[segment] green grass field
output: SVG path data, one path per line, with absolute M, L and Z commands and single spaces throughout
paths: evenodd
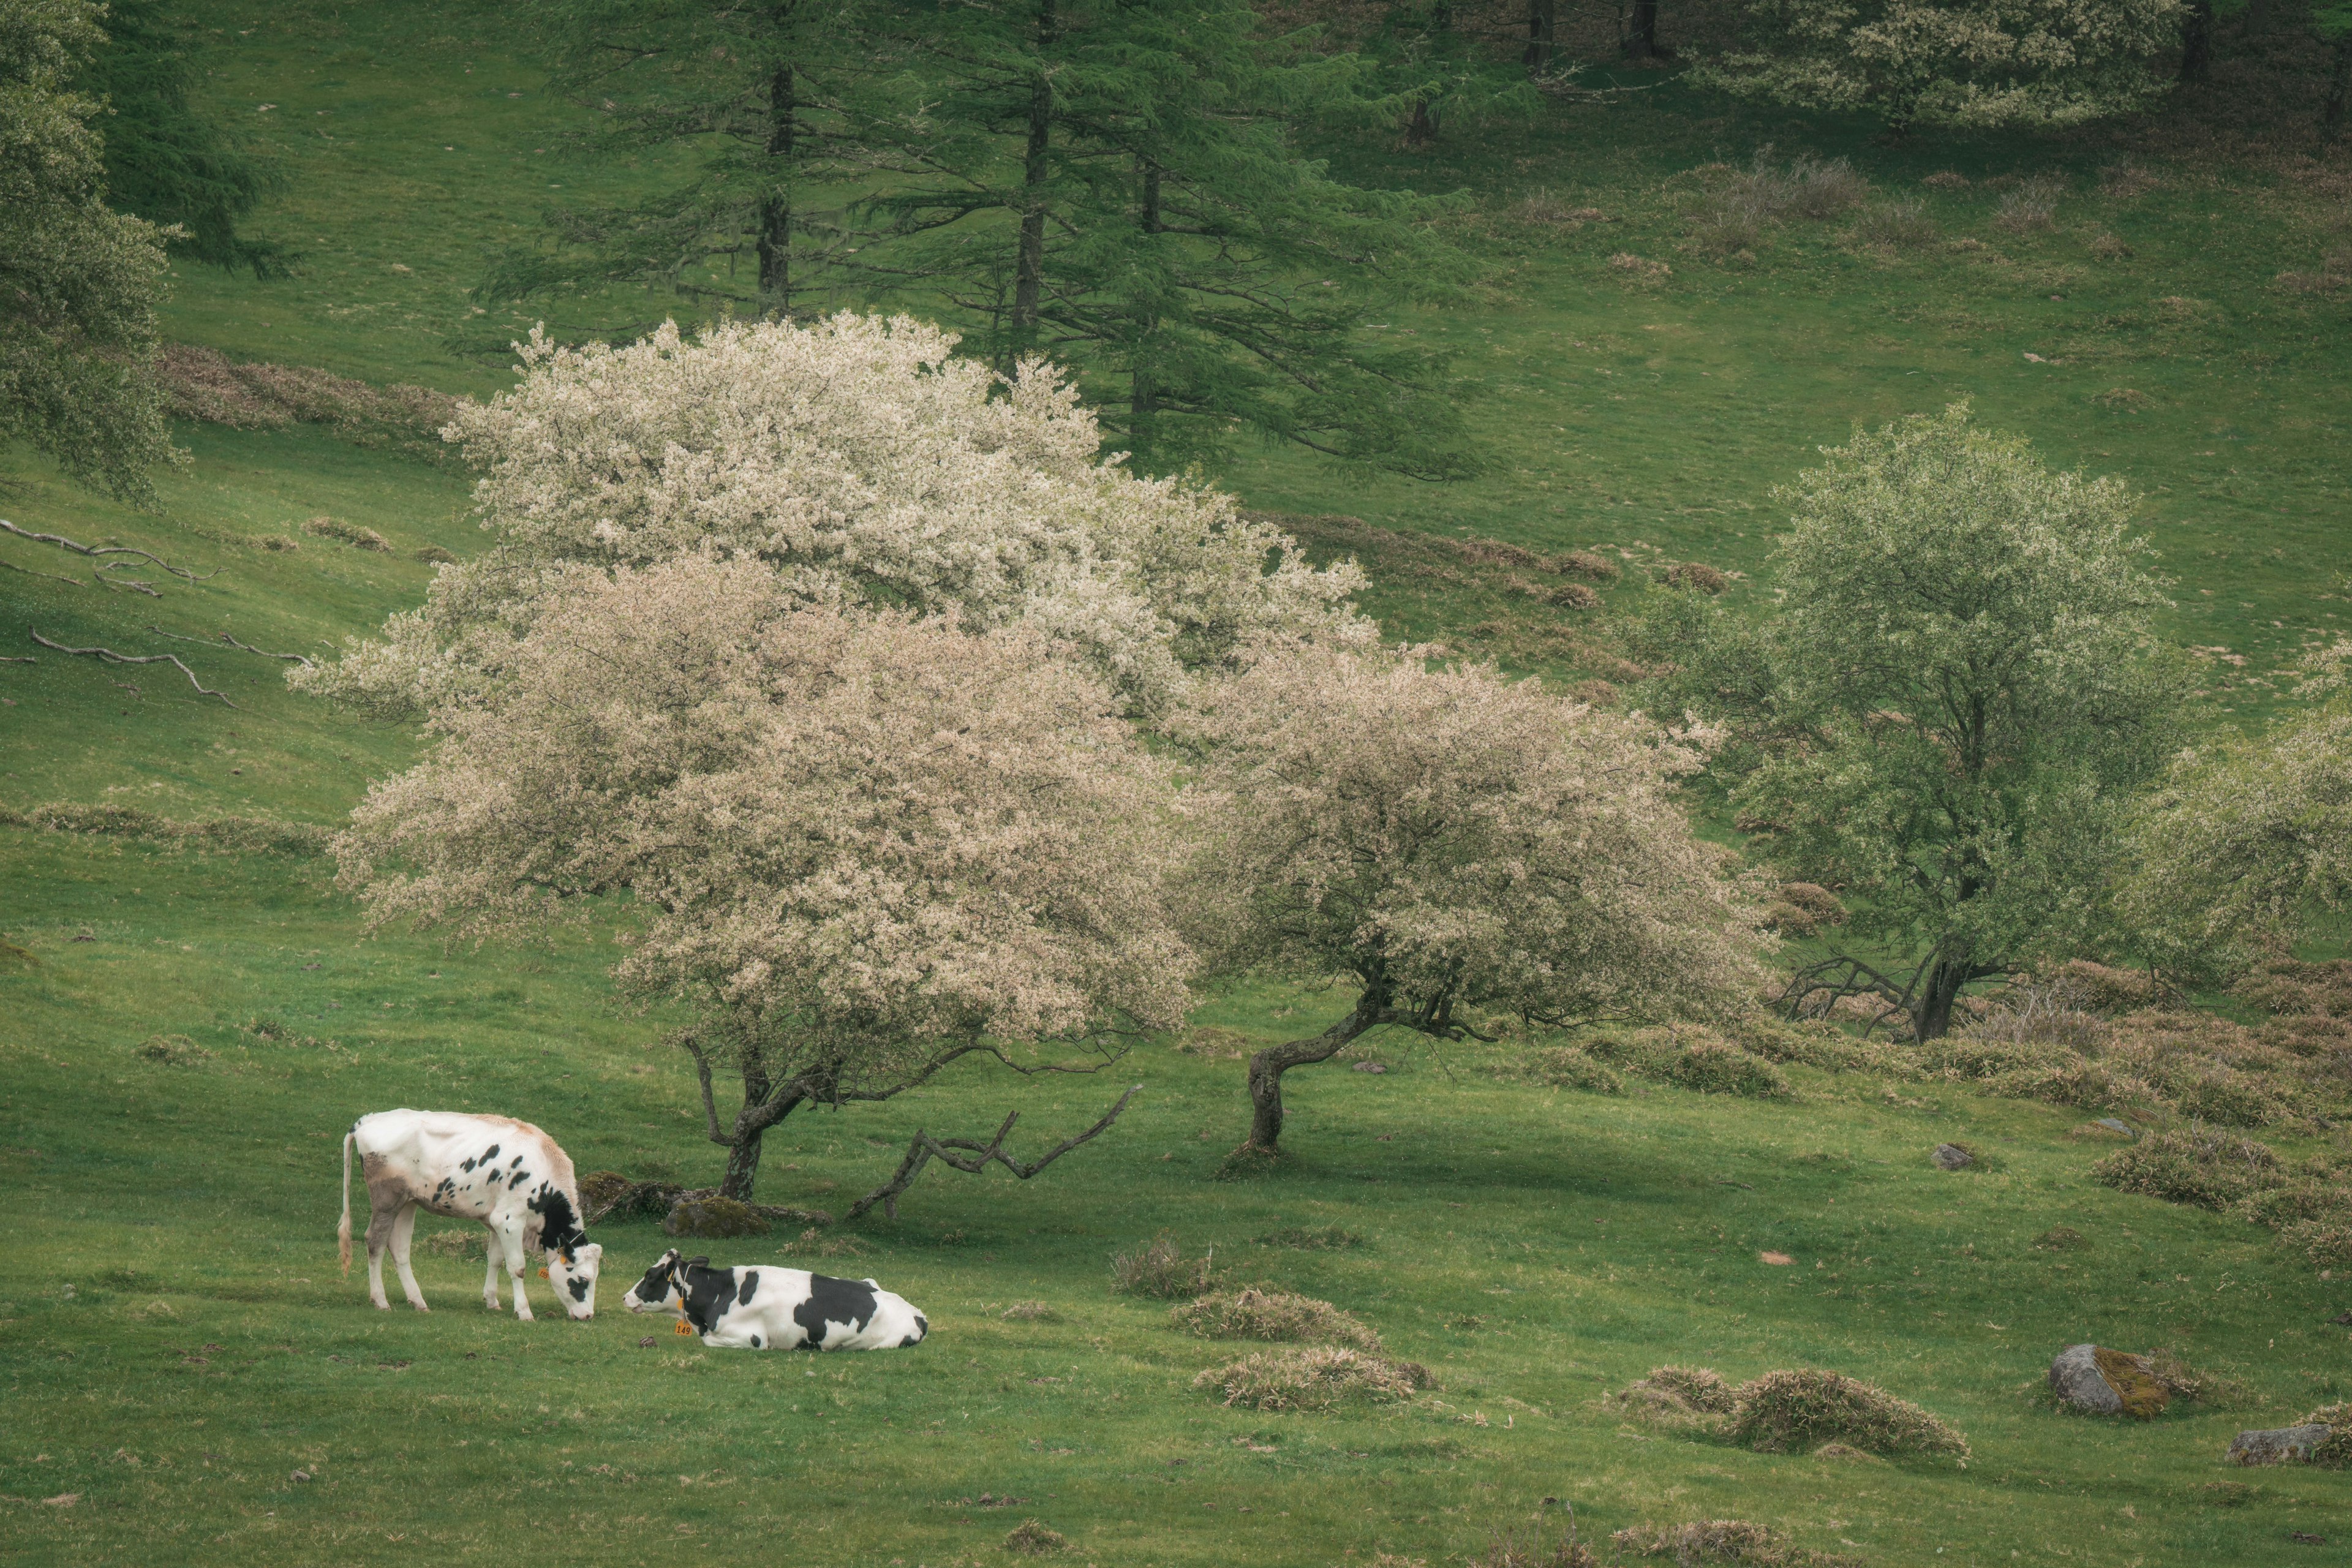
M 933 1170 L 892 1222 L 708 1248 L 878 1279 L 930 1314 L 933 1337 L 912 1352 L 833 1358 L 711 1352 L 617 1310 L 620 1291 L 667 1244 L 649 1222 L 602 1228 L 609 1271 L 593 1324 L 484 1313 L 477 1261 L 418 1247 L 433 1314 L 375 1313 L 333 1259 L 340 1134 L 356 1113 L 402 1104 L 509 1112 L 546 1126 L 584 1170 L 715 1180 L 687 1065 L 606 994 L 607 949 L 452 951 L 398 933 L 369 938 L 321 862 L 0 827 L 0 1559 L 34 1564 L 807 1562 L 831 1568 L 997 1568 L 1024 1518 L 1065 1533 L 1072 1565 L 1459 1563 L 1570 1504 L 1583 1533 L 1736 1515 L 1870 1563 L 2185 1564 L 2340 1559 L 2352 1485 L 2342 1473 L 2227 1468 L 2229 1436 L 2352 1393 L 2341 1291 L 2252 1226 L 2095 1186 L 2078 1112 L 1800 1069 L 1793 1104 L 1652 1089 L 1613 1100 L 1497 1077 L 1504 1052 L 1376 1041 L 1384 1076 L 1328 1067 L 1293 1077 L 1289 1169 L 1246 1182 L 1212 1176 L 1246 1124 L 1241 1066 L 1150 1044 L 1100 1079 L 1035 1088 L 975 1070 L 887 1106 L 798 1116 L 771 1137 L 761 1198 L 835 1207 L 887 1175 L 911 1131 L 980 1134 L 1018 1107 L 1026 1148 L 1089 1122 L 1129 1082 L 1145 1086 L 1126 1121 L 1026 1186 Z M 1223 478 L 1254 505 L 1380 526 L 1759 570 L 1777 521 L 1769 492 L 1850 428 L 1964 397 L 2062 462 L 2131 479 L 2177 589 L 2173 635 L 2209 650 L 2225 722 L 2275 710 L 2284 666 L 2346 612 L 2347 294 L 2279 284 L 2344 244 L 2342 165 L 2142 156 L 2147 181 L 2101 181 L 2128 148 L 1996 142 L 1885 150 L 1836 129 L 1732 118 L 1664 89 L 1441 146 L 1426 163 L 1362 153 L 1363 175 L 1475 194 L 1464 237 L 1492 266 L 1473 303 L 1390 321 L 1452 347 L 1492 469 L 1453 488 L 1374 481 L 1252 448 Z M 152 518 L 79 493 L 20 456 L 0 516 L 85 540 L 113 537 L 221 576 L 146 595 L 100 588 L 63 552 L 0 541 L 1 666 L 0 804 L 110 802 L 185 820 L 244 814 L 331 824 L 415 742 L 287 693 L 277 663 L 215 639 L 317 657 L 422 595 L 421 546 L 474 549 L 462 472 L 328 434 L 190 427 Z M 482 346 L 531 320 L 467 299 L 490 248 L 528 234 L 551 186 L 626 188 L 659 170 L 583 167 L 562 153 L 570 117 L 492 13 L 429 4 L 281 8 L 203 5 L 210 99 L 276 150 L 290 183 L 251 226 L 305 252 L 301 276 L 269 284 L 182 267 L 165 331 L 233 353 L 485 395 L 505 378 Z M 1166 1228 L 1231 1281 L 1278 1283 L 1354 1310 L 1442 1384 L 1413 1405 L 1317 1416 L 1226 1410 L 1191 1379 L 1238 1352 L 1171 1327 L 1165 1304 L 1114 1294 L 1108 1259 Z M 1969 1465 L 1757 1454 L 1631 1422 L 1603 1396 L 1669 1361 L 1745 1376 L 1812 1364 L 1876 1380 L 1966 1432 Z M 1851 156 L 1881 189 L 1927 202 L 1944 243 L 1893 257 L 1794 221 L 1729 268 L 1682 247 L 1689 171 L 1766 143 Z M 1370 550 L 1373 607 L 1398 635 L 1443 636 L 1550 673 L 1588 672 L 1643 591 L 1630 582 L 1578 621 L 1394 543 Z M 2243 1385 L 2236 1402 L 2126 1426 L 2056 1414 L 2035 1393 L 2051 1354 L 2083 1338 L 2136 1350 L 2163 1344 Z M 1268 1041 L 1320 1027 L 1333 998 L 1269 990 L 1212 999 L 1195 1020 Z M 2013 237 L 1992 223 L 2000 175 L 2053 169 L 2072 179 L 2054 230 Z M 113 668 L 35 647 L 50 640 L 180 655 L 237 706 L 198 698 L 170 667 Z M 568 331 L 659 313 L 667 302 L 614 296 L 549 307 Z M 319 513 L 378 530 L 388 555 L 298 534 Z M 1307 1252 L 1256 1238 L 1336 1225 L 1364 1245 Z M 213 1054 L 191 1066 L 141 1056 L 153 1034 L 184 1035 Z M 1927 1154 L 1951 1138 L 1983 1149 L 1988 1169 L 1947 1174 Z M 1612 220 L 1567 225 L 1526 204 L 1541 192 Z M 2057 1224 L 2091 1238 L 2075 1253 L 2031 1245 Z M 1005 1321 L 1018 1300 L 1045 1301 L 1059 1321 Z M 1631 284 L 1621 252 L 1673 268 Z

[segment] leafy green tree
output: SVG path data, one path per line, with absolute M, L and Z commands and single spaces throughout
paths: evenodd
M 1377 103 L 1363 60 L 1264 40 L 1245 0 L 1033 0 L 989 8 L 913 0 L 898 13 L 903 53 L 922 85 L 920 110 L 868 131 L 896 172 L 867 203 L 887 242 L 859 256 L 879 289 L 964 331 L 968 346 L 1011 373 L 1032 355 L 1071 366 L 1106 428 L 1153 472 L 1219 457 L 1238 430 L 1420 477 L 1447 479 L 1470 471 L 1464 427 L 1429 353 L 1367 331 L 1370 309 L 1458 272 L 1458 258 L 1429 230 L 1433 203 L 1344 185 L 1293 144 L 1292 119 L 1369 113 Z
M 89 124 L 100 105 L 70 89 L 76 73 L 103 42 L 97 6 L 83 0 L 0 0 L 0 441 L 23 440 L 54 458 L 70 476 L 129 501 L 152 504 L 149 468 L 173 457 L 152 365 L 155 349 L 154 309 L 165 264 L 159 231 L 142 219 L 110 210 L 104 200 L 101 142 Z
M 1853 913 L 1833 958 L 1801 970 L 1786 998 L 1795 1006 L 1865 993 L 1908 1015 L 1917 1038 L 1942 1036 L 1962 986 L 2047 956 L 2069 956 L 2115 929 L 2108 895 L 2132 802 L 2169 752 L 2185 689 L 2180 663 L 2156 642 L 2150 618 L 2164 601 L 2128 523 L 2133 500 L 2120 481 L 2049 471 L 2021 440 L 1975 428 L 1963 404 L 1858 436 L 1780 494 L 1794 520 L 1774 553 L 1778 609 L 1759 625 L 1694 595 L 1680 595 L 1645 630 L 1650 656 L 1677 661 L 1656 697 L 1723 722 L 1727 731 L 1712 766 L 1743 820 L 1768 830 L 1762 851 L 1792 877 L 1842 889 Z
M 835 300 L 834 265 L 853 244 L 841 226 L 846 190 L 864 171 L 856 127 L 886 72 L 861 0 L 769 0 L 754 5 L 709 5 L 698 0 L 543 0 L 530 15 L 555 61 L 554 84 L 597 114 L 583 150 L 600 157 L 680 155 L 691 171 L 644 202 L 551 207 L 548 243 L 509 251 L 494 263 L 481 290 L 488 299 L 517 299 L 568 289 L 619 283 L 657 284 L 768 316 L 803 313 Z
M 1888 0 L 1748 0 L 1740 46 L 1696 68 L 1693 80 L 1745 98 L 1808 110 L 1870 113 L 1899 135 L 1915 127 L 2058 129 L 2107 118 L 2139 107 L 2164 89 L 2154 61 L 2182 39 L 2180 0 L 1962 0 L 1932 7 Z
M 2347 103 L 2352 103 L 2352 0 L 2332 0 L 2313 9 L 2311 24 L 2315 36 L 2331 49 L 2332 60 L 2328 88 L 2322 112 L 2322 124 L 2329 138 L 2340 135 L 2347 120 Z
M 288 258 L 281 247 L 238 234 L 237 224 L 278 183 L 270 169 L 234 140 L 221 123 L 199 111 L 191 101 L 191 74 L 184 50 L 159 0 L 109 0 L 104 25 L 107 37 L 76 83 L 79 90 L 104 102 L 104 167 L 109 201 L 115 208 L 182 231 L 170 241 L 172 250 L 226 268 L 251 268 L 257 278 L 286 274 Z

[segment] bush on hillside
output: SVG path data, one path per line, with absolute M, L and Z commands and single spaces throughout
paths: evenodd
M 1624 1094 L 1623 1079 L 1616 1071 L 1575 1047 L 1549 1047 L 1533 1052 L 1526 1060 L 1524 1073 L 1541 1083 L 1584 1092 L 1615 1096 Z
M 1428 1369 L 1410 1362 L 1401 1363 L 1348 1348 L 1314 1347 L 1257 1352 L 1219 1368 L 1204 1370 L 1194 1379 L 1193 1387 L 1221 1390 L 1224 1404 L 1271 1412 L 1327 1409 L 1341 1402 L 1360 1398 L 1380 1401 L 1408 1400 L 1415 1392 L 1434 1386 Z
M 2281 1182 L 2279 1163 L 2273 1150 L 2254 1140 L 2200 1129 L 2158 1131 L 2102 1159 L 2092 1167 L 2093 1179 L 2119 1191 L 2147 1195 L 2175 1203 L 2217 1209 L 2224 1209 Z
M 1970 1451 L 1963 1436 L 1934 1415 L 1869 1383 L 1823 1369 L 1796 1369 L 1770 1372 L 1740 1386 L 1736 1392 L 1728 1435 L 1759 1451 L 1781 1452 L 1838 1439 L 1871 1452 L 1894 1455 L 1951 1455 L 1965 1459 Z
M 1708 1368 L 1663 1364 L 1618 1392 L 1614 1397 L 1619 1404 L 1643 1415 L 1673 1420 L 1727 1415 L 1735 1405 L 1734 1392 L 1717 1373 Z
M 1200 1337 L 1344 1345 L 1376 1353 L 1381 1347 L 1379 1336 L 1370 1327 L 1331 1303 L 1302 1295 L 1245 1288 L 1236 1292 L 1213 1292 L 1171 1310 L 1171 1321 Z
M 1114 1288 L 1127 1293 L 1165 1299 L 1197 1296 L 1209 1288 L 1211 1277 L 1210 1258 L 1186 1258 L 1171 1234 L 1163 1230 L 1138 1252 L 1115 1255 L 1111 1269 Z
M 2352 1403 L 2336 1402 L 2322 1406 L 2303 1415 L 2294 1425 L 2320 1425 L 2329 1427 L 2328 1435 L 2313 1447 L 2309 1461 L 2313 1465 L 2329 1468 L 2344 1468 L 2352 1465 Z
M 1624 1034 L 1605 1031 L 1588 1036 L 1581 1042 L 1582 1052 L 1594 1061 L 1652 1079 L 1704 1092 L 1769 1099 L 1788 1098 L 1791 1090 L 1785 1075 L 1771 1062 L 1744 1050 L 1706 1028 L 1685 1026 L 1638 1030 Z

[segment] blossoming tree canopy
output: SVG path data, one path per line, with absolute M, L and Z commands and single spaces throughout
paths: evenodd
M 567 583 L 512 644 L 502 678 L 472 700 L 437 710 L 431 752 L 409 772 L 374 786 L 335 846 L 342 879 L 383 921 L 407 918 L 476 937 L 528 935 L 564 918 L 627 921 L 618 979 L 635 995 L 686 1002 L 703 1020 L 687 1040 L 701 1066 L 710 1136 L 730 1148 L 727 1194 L 749 1197 L 763 1131 L 803 1103 L 889 1098 L 973 1051 L 1036 1070 L 1003 1041 L 1100 1046 L 1121 1031 L 1180 1024 L 1191 958 L 1168 917 L 1160 880 L 1176 860 L 1171 790 L 1101 683 L 1024 625 L 975 634 L 910 612 L 810 607 L 764 563 L 687 556 Z M 712 1064 L 740 1070 L 744 1098 L 728 1127 L 709 1097 Z
M 1290 1068 L 1328 1059 L 1365 1031 L 1387 1024 L 1454 1038 L 1491 1012 L 1558 1026 L 1607 1017 L 1700 1016 L 1736 1009 L 1758 984 L 1753 903 L 1714 849 L 1694 837 L 1674 797 L 1674 780 L 1697 764 L 1696 748 L 1638 720 L 1591 710 L 1475 664 L 1430 669 L 1419 657 L 1307 647 L 1273 655 L 1202 700 L 1198 728 L 1211 828 L 1197 868 L 1196 942 L 1217 968 L 1347 977 L 1359 991 L 1353 1010 L 1321 1036 L 1261 1050 L 1250 1064 L 1255 1147 L 1273 1151 L 1282 1127 L 1281 1075 Z
M 297 682 L 387 713 L 409 713 L 496 681 L 547 604 L 589 578 L 704 552 L 762 564 L 793 604 L 865 603 L 934 615 L 952 609 L 970 631 L 1025 622 L 1076 647 L 1135 713 L 1162 710 L 1196 670 L 1223 666 L 1265 636 L 1360 641 L 1370 631 L 1349 601 L 1362 579 L 1351 562 L 1318 571 L 1277 529 L 1240 517 L 1232 497 L 1185 479 L 1142 479 L 1100 452 L 1097 423 L 1051 366 L 1031 363 L 1012 381 L 954 353 L 955 337 L 909 319 L 843 314 L 812 324 L 728 322 L 687 340 L 673 324 L 628 347 L 560 348 L 537 332 L 523 349 L 520 384 L 488 405 L 467 408 L 446 433 L 479 470 L 475 505 L 496 546 L 478 560 L 442 570 L 421 609 L 392 617 L 383 637 Z

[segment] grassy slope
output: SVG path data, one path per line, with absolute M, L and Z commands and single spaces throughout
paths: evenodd
M 1402 1049 L 1383 1078 L 1326 1069 L 1297 1083 L 1297 1171 L 1277 1181 L 1213 1185 L 1208 1169 L 1240 1130 L 1240 1068 L 1147 1048 L 1125 1072 L 1149 1088 L 1119 1131 L 1024 1190 L 936 1174 L 853 1260 L 795 1260 L 881 1278 L 931 1311 L 938 1333 L 916 1353 L 836 1361 L 707 1354 L 612 1311 L 587 1327 L 480 1314 L 472 1264 L 425 1257 L 435 1316 L 373 1315 L 331 1261 L 336 1134 L 355 1111 L 400 1102 L 501 1110 L 540 1119 L 589 1167 L 707 1176 L 686 1075 L 603 1000 L 595 952 L 449 953 L 398 936 L 367 942 L 318 867 L 0 829 L 6 931 L 34 959 L 0 967 L 1 1375 L 0 1511 L 23 1562 L 643 1561 L 999 1562 L 1004 1530 L 1031 1514 L 1067 1532 L 1087 1563 L 1335 1563 L 1349 1552 L 1459 1558 L 1559 1496 L 1595 1527 L 1742 1514 L 1877 1561 L 2175 1563 L 2258 1560 L 2292 1528 L 2327 1533 L 2348 1495 L 2339 1475 L 2262 1474 L 2250 1507 L 2210 1505 L 2228 1433 L 2345 1393 L 2327 1289 L 2246 1226 L 2088 1186 L 2070 1115 L 1958 1094 L 1805 1076 L 1797 1109 L 1656 1092 L 1621 1100 L 1525 1089 Z M 2183 635 L 2272 657 L 2331 613 L 2341 363 L 2307 341 L 2339 310 L 2265 291 L 2272 270 L 2309 265 L 2320 237 L 2290 190 L 2207 190 L 2193 174 L 2098 217 L 2139 250 L 2132 263 L 2092 269 L 2076 234 L 2017 246 L 2015 272 L 1955 258 L 1885 268 L 1790 230 L 1751 272 L 1726 273 L 1674 251 L 1664 176 L 1711 155 L 1703 133 L 1642 109 L 1561 125 L 1465 171 L 1504 215 L 1524 187 L 1571 188 L 1624 222 L 1547 234 L 1495 216 L 1486 242 L 1517 258 L 1490 308 L 1398 320 L 1455 342 L 1502 459 L 1493 478 L 1452 490 L 1369 485 L 1249 453 L 1235 476 L 1258 503 L 1555 545 L 1612 542 L 1752 567 L 1771 523 L 1764 490 L 1847 426 L 1965 393 L 2057 454 L 2133 474 L 2188 588 Z M 234 714 L 153 675 L 56 658 L 0 668 L 0 799 L 123 798 L 179 816 L 247 810 L 331 821 L 409 742 L 288 698 L 263 660 L 160 641 L 143 627 L 313 651 L 418 595 L 417 545 L 468 546 L 459 477 L 318 436 L 193 432 L 163 521 L 135 518 L 34 479 L 14 521 L 146 542 L 226 576 L 154 599 L 0 577 L 0 634 L 178 650 L 242 706 Z M 243 354 L 482 392 L 496 376 L 441 352 L 484 244 L 527 216 L 555 109 L 479 18 L 410 5 L 309 18 L 221 5 L 214 89 L 227 105 L 268 103 L 297 183 L 264 222 L 312 251 L 294 284 L 184 277 L 172 331 Z M 1220 1410 L 1185 1384 L 1218 1353 L 1106 1289 L 1107 1255 L 1166 1226 L 1231 1269 L 1337 1300 L 1441 1373 L 1441 1405 L 1381 1415 L 1261 1417 Z M 1978 1447 L 1968 1471 L 1751 1455 L 1626 1428 L 1595 1397 L 1661 1361 L 1704 1362 L 1733 1376 L 1807 1362 L 1877 1378 L 1955 1420 Z M 790 1124 L 772 1144 L 766 1197 L 830 1203 L 882 1175 L 913 1125 L 961 1131 L 1024 1104 L 1034 1137 L 1088 1120 L 1110 1082 L 1034 1099 L 976 1075 L 904 1103 Z M 2135 1347 L 2165 1342 L 2247 1379 L 2249 1406 L 2126 1429 L 2049 1415 L 2028 1392 L 2051 1351 L 2082 1336 Z M 1306 1027 L 1328 1002 L 1267 993 L 1213 1003 L 1201 1018 L 1266 1038 Z M 379 529 L 397 553 L 252 546 L 320 511 Z M 1377 602 L 1408 629 L 1447 628 L 1487 607 L 1392 584 Z M 1250 1238 L 1302 1223 L 1363 1232 L 1363 1251 L 1296 1254 Z M 1668 286 L 1629 294 L 1600 265 L 1621 247 L 1674 260 Z M 197 1068 L 143 1061 L 137 1041 L 184 1032 L 218 1054 Z M 1951 1136 L 1984 1143 L 1996 1170 L 1945 1176 L 1924 1152 Z M 641 1225 L 606 1233 L 617 1277 L 660 1247 Z M 265 1012 L 320 1043 L 268 1045 L 236 1027 Z M 2087 1254 L 2031 1248 L 2057 1222 L 2093 1237 Z M 1006 1324 L 1003 1303 L 1049 1300 L 1065 1323 Z M 2152 399 L 2134 416 L 2085 401 L 2116 384 Z M 2183 325 L 2147 312 L 2171 294 L 2210 302 Z M 1982 198 L 1959 196 L 1946 225 L 1983 234 Z M 64 572 L 65 557 L 9 542 L 10 563 Z M 2094 364 L 2085 340 L 2148 357 Z

